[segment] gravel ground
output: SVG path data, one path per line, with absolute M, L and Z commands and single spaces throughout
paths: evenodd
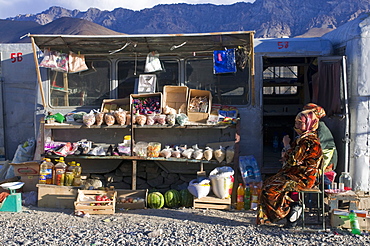
M 225 211 L 187 208 L 173 209 L 147 209 L 118 211 L 113 215 L 93 215 L 82 217 L 74 215 L 73 210 L 63 209 L 49 209 L 33 207 L 23 207 L 22 211 L 17 213 L 7 212 L 0 212 L 0 246 L 21 245 L 134 245 L 238 245 L 365 245 L 370 245 L 370 237 L 368 233 L 360 236 L 353 235 L 347 230 L 329 228 L 326 232 L 304 231 L 300 228 L 296 229 L 289 229 L 281 228 L 282 224 L 270 226 L 255 226 L 255 211 Z

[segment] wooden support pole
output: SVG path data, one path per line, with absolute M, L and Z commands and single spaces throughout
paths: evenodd
M 137 160 L 132 160 L 132 190 L 136 190 L 136 183 L 137 167 Z
M 37 55 L 36 44 L 35 46 L 34 38 L 30 36 L 32 45 L 34 59 L 36 70 L 37 78 L 40 90 L 40 91 L 42 102 L 44 109 L 46 109 L 46 104 L 42 82 L 41 75 L 38 62 Z

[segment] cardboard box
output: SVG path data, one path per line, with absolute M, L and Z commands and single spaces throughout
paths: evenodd
M 38 207 L 51 208 L 68 208 L 73 209 L 75 200 L 76 200 L 78 191 L 81 187 L 66 186 L 62 186 L 42 184 L 37 184 L 36 186 L 38 189 Z
M 22 189 L 23 192 L 28 192 L 33 191 L 37 192 L 37 188 L 36 186 L 39 182 L 39 175 L 35 176 L 36 175 L 29 175 L 25 176 L 19 176 L 21 177 L 20 182 L 24 182 Z
M 121 108 L 127 111 L 130 111 L 130 99 L 128 98 L 124 98 L 122 99 L 104 99 L 102 103 L 101 110 L 101 112 L 107 112 L 114 111 L 120 108 Z
M 187 114 L 190 122 L 202 123 L 206 123 L 209 115 L 211 111 L 212 101 L 212 95 L 210 91 L 204 90 L 190 89 L 189 92 L 187 107 Z M 191 100 L 194 97 L 207 97 L 208 99 L 208 106 L 206 110 L 206 112 L 190 112 L 189 108 Z
M 163 107 L 167 106 L 172 108 L 176 110 L 177 113 L 187 113 L 187 103 L 189 90 L 187 86 L 164 86 L 163 89 Z
M 331 217 L 330 219 L 332 228 L 333 227 L 339 227 L 349 229 L 351 228 L 350 221 L 348 217 L 349 211 L 346 210 L 334 209 L 331 212 Z M 370 218 L 368 217 L 360 217 L 364 213 L 356 213 L 358 216 L 357 220 L 358 218 L 359 225 L 361 230 L 369 230 L 370 228 Z
M 39 173 L 41 161 L 27 161 L 29 162 L 15 163 L 10 163 L 10 165 L 12 165 L 14 169 L 14 172 L 15 176 L 39 176 Z
M 130 97 L 130 107 L 132 110 L 133 100 L 136 99 L 145 100 L 146 98 L 155 97 L 159 97 L 159 104 L 158 112 L 155 113 L 162 113 L 163 103 L 163 97 L 161 92 L 157 92 L 159 93 L 155 93 L 139 94 L 131 94 Z M 146 114 L 148 113 L 138 112 L 141 114 Z M 136 113 L 135 110 L 136 112 L 135 108 L 133 113 Z
M 116 189 L 117 195 L 117 199 L 116 206 L 117 210 L 128 209 L 143 209 L 147 207 L 147 202 L 146 202 L 148 190 L 132 190 Z M 140 201 L 133 203 L 127 202 L 123 202 L 123 199 L 127 201 L 127 197 L 128 198 L 138 199 Z

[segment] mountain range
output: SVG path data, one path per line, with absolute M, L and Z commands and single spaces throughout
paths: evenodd
M 91 8 L 86 11 L 70 10 L 60 7 L 54 6 L 38 14 L 19 15 L 0 21 L 0 42 L 5 43 L 29 42 L 28 38 L 24 39 L 18 39 L 26 33 L 39 34 L 76 34 L 93 35 L 126 34 L 158 34 L 181 33 L 200 33 L 230 31 L 255 31 L 255 38 L 307 37 L 320 36 L 358 17 L 360 14 L 370 12 L 370 0 L 257 0 L 253 3 L 241 2 L 229 5 L 197 4 L 163 4 L 137 11 L 121 8 L 117 8 L 111 11 L 102 11 L 96 8 Z

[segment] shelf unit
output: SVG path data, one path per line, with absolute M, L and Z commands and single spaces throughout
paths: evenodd
M 204 124 L 190 125 L 186 125 L 182 126 L 178 125 L 171 126 L 165 125 L 146 125 L 142 126 L 136 125 L 125 125 L 121 126 L 116 124 L 111 126 L 103 125 L 99 126 L 95 125 L 88 127 L 80 123 L 60 123 L 46 124 L 43 119 L 41 122 L 41 148 L 40 153 L 44 153 L 44 148 L 45 130 L 48 129 L 53 132 L 62 131 L 64 134 L 67 131 L 73 131 L 71 135 L 75 135 L 79 132 L 83 132 L 91 137 L 94 135 L 99 135 L 108 131 L 115 132 L 110 135 L 117 135 L 117 132 L 125 131 L 131 133 L 132 147 L 135 140 L 135 131 L 141 129 L 144 131 L 152 131 L 156 132 L 161 131 L 161 133 L 165 134 L 166 130 L 177 131 L 186 131 L 190 130 L 190 137 L 193 133 L 194 137 L 199 137 L 199 131 L 210 130 L 212 131 L 217 130 L 221 131 L 231 129 L 233 129 L 235 145 L 234 145 L 235 153 L 238 153 L 238 141 L 235 140 L 239 138 L 238 130 L 239 128 L 238 124 L 236 125 L 208 125 Z M 64 158 L 69 159 L 79 159 L 95 161 L 99 160 L 110 161 L 130 161 L 132 166 L 132 189 L 136 191 L 137 166 L 139 161 L 153 161 L 161 168 L 167 172 L 169 172 L 163 163 L 183 163 L 183 165 L 172 165 L 176 168 L 182 168 L 176 166 L 182 166 L 185 168 L 190 165 L 196 165 L 198 170 L 204 171 L 204 165 L 209 165 L 213 167 L 223 166 L 226 165 L 233 166 L 234 169 L 238 167 L 237 165 L 239 157 L 235 154 L 233 162 L 227 165 L 225 161 L 220 163 L 215 160 L 200 160 L 181 158 L 146 157 L 130 156 L 99 156 L 77 155 L 70 155 Z M 48 156 L 53 159 L 58 158 L 61 156 Z M 232 135 L 228 131 L 226 135 Z M 109 139 L 109 134 L 107 134 L 106 138 Z M 166 134 L 170 136 L 174 134 Z M 163 139 L 164 135 L 160 137 Z

